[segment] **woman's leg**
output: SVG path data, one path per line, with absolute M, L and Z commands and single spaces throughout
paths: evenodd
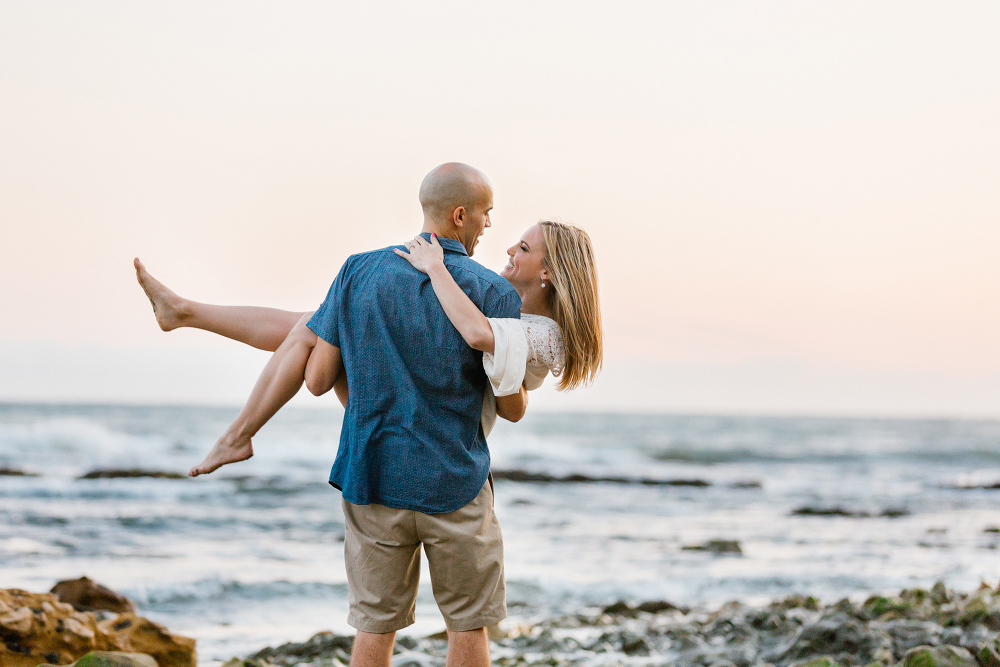
M 276 351 L 304 313 L 252 306 L 223 306 L 199 303 L 180 297 L 150 275 L 142 263 L 136 257 L 134 264 L 138 281 L 152 304 L 157 323 L 165 331 L 183 327 L 196 328 L 215 333 L 262 350 Z
M 244 407 L 238 416 L 200 464 L 191 469 L 189 473 L 192 477 L 212 472 L 223 465 L 248 459 L 253 455 L 252 438 L 269 419 L 298 392 L 304 381 L 305 370 L 311 353 L 317 341 L 316 335 L 305 326 L 311 313 L 303 315 L 266 364 Z

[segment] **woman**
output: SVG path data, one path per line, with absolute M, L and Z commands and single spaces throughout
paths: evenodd
M 443 266 L 441 248 L 433 236 L 429 242 L 419 237 L 405 244 L 407 251 L 394 251 L 428 276 L 446 314 L 470 346 L 484 352 L 484 367 L 491 381 L 484 403 L 483 428 L 488 433 L 496 418 L 494 396 L 539 387 L 548 371 L 560 378 L 558 389 L 569 390 L 592 381 L 601 368 L 603 352 L 596 266 L 590 237 L 583 230 L 561 222 L 543 221 L 528 229 L 519 242 L 507 250 L 509 261 L 500 274 L 509 280 L 522 299 L 521 320 L 488 319 L 475 307 Z M 166 331 L 182 327 L 201 328 L 264 350 L 274 351 L 241 413 L 203 461 L 188 474 L 195 476 L 211 472 L 222 465 L 252 457 L 251 438 L 266 421 L 301 388 L 316 337 L 305 325 L 310 315 L 268 308 L 208 305 L 182 299 L 150 276 L 136 258 L 137 279 L 151 301 L 158 324 Z M 340 401 L 346 405 L 349 392 L 344 374 L 340 373 L 334 386 Z

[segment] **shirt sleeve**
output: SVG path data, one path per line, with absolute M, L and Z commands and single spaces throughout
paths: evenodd
M 528 354 L 528 345 L 526 336 L 520 320 L 509 318 L 488 318 L 494 337 L 494 353 L 483 353 L 483 365 L 496 397 L 512 395 L 518 392 L 524 380 Z
M 488 294 L 483 306 L 483 313 L 488 318 L 503 318 L 520 319 L 521 300 L 516 291 L 512 288 L 500 294 L 499 290 L 493 288 Z
M 307 326 L 311 331 L 328 343 L 339 348 L 340 344 L 339 332 L 340 316 L 343 311 L 343 291 L 346 272 L 350 259 L 342 267 L 329 290 L 326 298 L 310 319 Z

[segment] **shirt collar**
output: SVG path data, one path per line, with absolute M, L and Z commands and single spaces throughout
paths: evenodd
M 454 239 L 441 237 L 437 237 L 437 240 L 444 250 L 460 253 L 460 254 L 468 256 L 468 252 L 462 243 Z M 430 241 L 430 233 L 422 233 L 419 235 L 425 239 L 425 240 Z

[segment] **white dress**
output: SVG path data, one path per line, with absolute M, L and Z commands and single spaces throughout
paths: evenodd
M 565 347 L 561 330 L 555 321 L 545 316 L 522 313 L 521 319 L 503 318 L 489 318 L 495 341 L 493 354 L 483 353 L 483 365 L 490 382 L 485 393 L 481 424 L 485 434 L 489 434 L 496 421 L 496 397 L 511 395 L 518 392 L 522 384 L 529 390 L 537 389 L 550 371 L 555 378 L 561 375 L 565 362 Z

